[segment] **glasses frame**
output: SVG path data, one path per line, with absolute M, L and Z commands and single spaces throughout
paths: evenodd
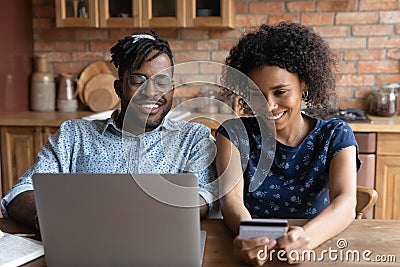
M 174 86 L 173 80 L 172 77 L 166 74 L 157 74 L 150 78 L 143 74 L 139 73 L 133 73 L 128 75 L 127 80 L 128 80 L 128 84 L 131 88 L 136 90 L 140 88 L 142 90 L 146 87 L 149 80 L 153 82 L 153 85 L 157 90 L 159 92 L 165 93 L 172 90 Z M 161 77 L 168 77 L 170 80 L 170 84 L 166 85 L 165 89 L 164 87 L 159 85 L 156 80 Z M 134 77 L 134 76 L 143 78 L 145 80 L 141 83 L 137 83 L 133 84 L 131 82 L 132 77 Z

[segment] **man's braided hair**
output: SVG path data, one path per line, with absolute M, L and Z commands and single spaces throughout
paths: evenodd
M 161 54 L 165 54 L 169 57 L 171 62 L 171 66 L 173 66 L 173 55 L 168 42 L 160 37 L 156 32 L 152 31 L 149 33 L 136 33 L 132 36 L 128 36 L 123 39 L 118 40 L 117 44 L 110 49 L 111 55 L 111 61 L 118 70 L 118 75 L 121 80 L 127 68 L 133 69 L 139 69 L 143 65 L 145 61 L 151 61 L 157 57 Z M 159 51 L 150 58 L 148 58 L 149 54 L 155 51 Z

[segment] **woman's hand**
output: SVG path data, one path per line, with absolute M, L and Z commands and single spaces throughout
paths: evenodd
M 310 238 L 306 234 L 303 228 L 298 226 L 290 226 L 288 233 L 277 241 L 280 250 L 284 250 L 287 260 L 287 262 L 292 264 L 295 263 L 299 263 L 305 259 L 302 259 L 303 251 L 311 249 L 310 244 Z
M 247 262 L 257 266 L 261 266 L 267 261 L 269 256 L 268 251 L 273 248 L 277 244 L 276 240 L 270 240 L 266 237 L 262 237 L 250 239 L 241 239 L 238 235 L 233 242 L 235 255 L 237 255 L 242 259 Z

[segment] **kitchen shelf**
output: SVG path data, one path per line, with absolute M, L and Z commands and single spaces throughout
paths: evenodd
M 112 0 L 56 0 L 56 27 L 82 27 L 105 28 L 193 28 L 233 28 L 235 25 L 235 0 L 174 0 L 170 1 L 160 0 L 122 0 L 118 1 Z
M 56 18 L 56 27 L 99 27 L 98 12 L 98 7 L 97 0 L 55 0 Z

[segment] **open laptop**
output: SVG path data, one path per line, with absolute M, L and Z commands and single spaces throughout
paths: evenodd
M 35 174 L 33 178 L 35 198 L 42 238 L 44 245 L 47 266 L 175 266 L 201 266 L 205 240 L 204 232 L 200 230 L 199 207 L 195 206 L 199 201 L 197 176 L 190 174 L 172 174 L 166 175 L 145 174 Z

